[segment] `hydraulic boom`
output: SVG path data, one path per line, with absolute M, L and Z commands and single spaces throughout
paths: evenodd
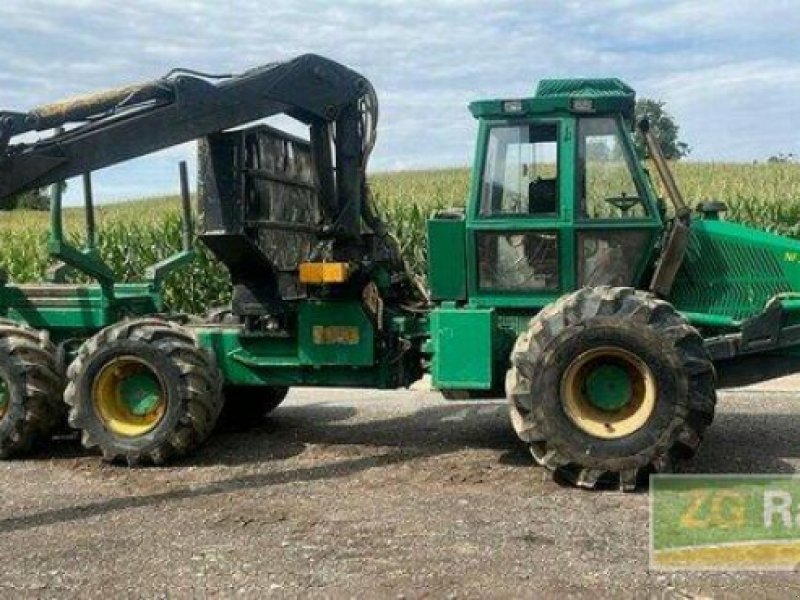
M 344 234 L 357 235 L 364 170 L 373 141 L 377 114 L 377 104 L 371 84 L 361 75 L 335 62 L 309 53 L 286 62 L 269 64 L 238 75 L 212 76 L 178 68 L 160 79 L 38 107 L 25 113 L 0 111 L 0 208 L 15 194 L 45 186 L 156 151 L 283 112 L 310 126 L 312 152 L 320 187 L 319 193 L 330 218 Z M 54 134 L 32 143 L 15 142 L 15 137 L 28 133 L 54 130 Z M 347 211 L 347 217 L 340 219 L 342 211 Z

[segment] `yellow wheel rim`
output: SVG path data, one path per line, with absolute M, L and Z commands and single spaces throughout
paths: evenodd
M 643 427 L 654 411 L 657 388 L 652 370 L 636 355 L 624 349 L 610 346 L 591 349 L 578 356 L 567 368 L 562 379 L 560 393 L 563 407 L 570 420 L 585 433 L 603 439 L 617 439 L 631 434 Z
M 107 429 L 116 435 L 123 437 L 137 437 L 152 431 L 161 421 L 166 411 L 167 402 L 163 383 L 154 370 L 143 360 L 133 356 L 117 357 L 102 367 L 92 386 L 92 401 L 97 414 Z

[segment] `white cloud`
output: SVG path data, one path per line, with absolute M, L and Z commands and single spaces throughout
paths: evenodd
M 695 149 L 694 158 L 749 160 L 781 151 L 800 151 L 796 124 L 800 106 L 800 12 L 792 1 L 753 0 L 564 2 L 454 0 L 290 1 L 234 0 L 226 3 L 180 0 L 4 0 L 0 5 L 0 108 L 22 109 L 80 92 L 158 77 L 176 65 L 212 71 L 233 71 L 310 51 L 330 56 L 364 73 L 373 81 L 383 104 L 380 137 L 373 160 L 374 168 L 417 167 L 469 162 L 473 147 L 474 125 L 465 104 L 478 97 L 519 96 L 532 93 L 537 79 L 549 76 L 620 76 L 648 96 L 664 99 L 681 124 L 684 137 Z M 127 195 L 131 185 L 146 180 L 146 188 L 173 187 L 175 154 L 167 153 L 146 159 L 147 178 L 133 175 L 133 167 L 121 167 L 101 178 L 100 194 Z

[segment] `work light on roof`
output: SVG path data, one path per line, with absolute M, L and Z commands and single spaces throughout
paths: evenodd
M 580 112 L 589 113 L 594 112 L 594 102 L 592 99 L 584 98 L 575 98 L 571 100 L 571 109 L 575 112 Z

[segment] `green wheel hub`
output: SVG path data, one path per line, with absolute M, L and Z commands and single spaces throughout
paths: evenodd
M 120 398 L 131 414 L 141 417 L 153 411 L 157 406 L 161 397 L 161 388 L 157 379 L 151 373 L 142 372 L 132 374 L 122 379 L 119 384 Z
M 614 364 L 599 364 L 587 376 L 585 382 L 585 391 L 587 399 L 592 405 L 602 410 L 609 411 L 617 410 L 625 406 L 632 398 L 633 387 L 628 372 L 623 368 Z
M 643 427 L 654 411 L 657 393 L 655 375 L 642 359 L 624 348 L 612 346 L 600 346 L 583 352 L 570 363 L 563 374 L 560 389 L 562 404 L 569 419 L 580 429 L 591 436 L 602 439 L 616 439 L 629 435 Z

